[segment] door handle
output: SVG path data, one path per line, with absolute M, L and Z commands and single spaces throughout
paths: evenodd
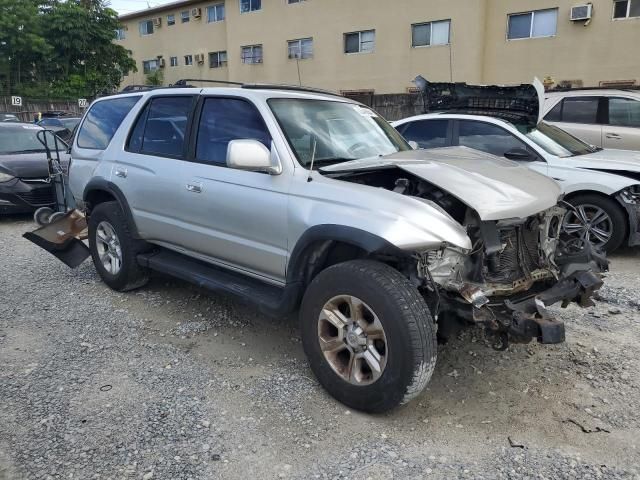
M 122 178 L 126 178 L 127 176 L 127 169 L 117 168 L 116 167 L 114 174 L 115 172 L 115 175 Z
M 187 191 L 194 193 L 201 193 L 202 191 L 202 185 L 200 184 L 187 184 L 186 187 Z
M 607 133 L 606 136 L 606 138 L 611 139 L 617 139 L 617 140 L 621 139 L 621 136 L 617 134 L 613 133 Z

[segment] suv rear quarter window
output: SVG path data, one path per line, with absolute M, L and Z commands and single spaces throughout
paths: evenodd
M 449 142 L 448 138 L 449 124 L 449 120 L 419 120 L 402 126 L 399 130 L 406 140 L 416 142 L 420 148 L 427 149 L 449 146 Z
M 124 119 L 129 112 L 142 96 L 139 95 L 134 96 L 122 97 L 104 100 L 96 103 L 91 107 L 80 128 L 77 137 L 77 145 L 81 148 L 102 150 L 106 149 L 117 130 Z

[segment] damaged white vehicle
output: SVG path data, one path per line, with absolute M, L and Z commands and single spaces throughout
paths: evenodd
M 590 297 L 602 284 L 599 273 L 607 262 L 589 249 L 564 244 L 559 234 L 565 211 L 558 203 L 561 191 L 555 181 L 512 162 L 464 148 L 415 152 L 391 126 L 370 109 L 341 97 L 304 89 L 247 85 L 237 88 L 176 88 L 103 98 L 90 106 L 73 143 L 69 183 L 79 209 L 87 216 L 89 247 L 97 272 L 111 288 L 121 291 L 142 287 L 154 269 L 211 290 L 228 292 L 258 305 L 264 312 L 279 315 L 299 310 L 304 350 L 320 383 L 342 403 L 367 412 L 381 412 L 414 398 L 427 384 L 435 367 L 438 336 L 445 339 L 455 327 L 481 324 L 496 338 L 496 348 L 505 348 L 509 341 L 555 343 L 564 341 L 564 325 L 546 310 L 553 303 L 590 305 Z M 70 265 L 79 263 L 63 251 L 81 248 L 79 241 L 57 245 L 51 234 L 34 232 L 40 244 Z

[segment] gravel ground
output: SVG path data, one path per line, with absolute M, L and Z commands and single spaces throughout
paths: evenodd
M 638 347 L 640 343 L 640 250 L 628 250 L 613 258 L 612 270 L 597 306 L 584 310 L 574 307 L 557 311 L 567 325 L 567 343 L 558 346 L 514 345 L 500 354 L 487 347 L 480 331 L 470 330 L 440 349 L 438 367 L 428 388 L 417 401 L 385 415 L 371 416 L 347 410 L 321 390 L 306 364 L 295 319 L 271 320 L 227 298 L 211 296 L 177 280 L 157 276 L 143 289 L 122 295 L 103 286 L 89 261 L 73 271 L 20 237 L 33 227 L 28 217 L 0 217 L 0 480 L 29 478 L 102 479 L 196 479 L 297 478 L 301 479 L 536 478 L 555 479 L 640 478 L 640 383 Z

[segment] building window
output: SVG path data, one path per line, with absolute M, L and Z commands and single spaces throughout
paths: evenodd
M 508 22 L 508 29 L 507 38 L 511 40 L 516 39 L 548 37 L 556 35 L 557 29 L 557 23 L 558 9 L 548 9 L 522 13 L 509 15 Z
M 124 28 L 120 28 L 115 30 L 115 39 L 118 40 L 125 40 L 126 35 L 125 34 L 125 30 Z
M 156 59 L 152 60 L 147 60 L 143 61 L 143 70 L 144 74 L 149 74 L 158 69 L 158 61 L 159 60 Z
M 258 64 L 263 63 L 263 50 L 262 45 L 254 45 L 250 46 L 243 46 L 241 58 L 242 58 L 242 63 L 249 64 Z
M 181 12 L 181 23 L 188 23 L 190 20 L 190 11 L 188 10 Z
M 289 58 L 306 59 L 313 57 L 313 38 L 306 38 L 304 39 L 300 39 L 288 41 L 288 54 Z
M 221 51 L 217 52 L 209 52 L 209 68 L 218 68 L 223 67 L 227 65 L 227 51 Z
M 345 53 L 370 53 L 374 51 L 375 47 L 375 30 L 367 30 L 369 31 L 364 31 L 349 33 L 345 34 Z
M 170 26 L 175 25 L 175 15 L 173 14 L 169 14 L 171 15 L 167 15 L 167 25 Z
M 613 18 L 616 19 L 632 18 L 636 18 L 640 17 L 640 0 L 614 0 L 614 13 Z
M 261 10 L 261 0 L 240 0 L 240 11 L 241 13 L 245 13 L 254 11 Z
M 288 0 L 287 4 L 296 4 L 301 3 L 307 0 Z
M 146 20 L 139 23 L 139 27 L 140 35 L 149 35 L 154 33 L 153 21 L 151 20 Z
M 178 66 L 178 58 L 177 56 L 174 56 L 170 57 L 170 65 L 171 67 L 175 67 Z
M 184 58 L 185 66 L 189 66 L 193 65 L 193 55 L 185 55 Z
M 446 45 L 450 43 L 450 20 L 443 20 L 445 21 L 430 22 L 412 25 L 412 46 L 416 47 L 436 45 Z
M 207 7 L 207 22 L 210 23 L 224 21 L 225 19 L 225 6 L 222 2 L 221 4 L 214 5 Z

